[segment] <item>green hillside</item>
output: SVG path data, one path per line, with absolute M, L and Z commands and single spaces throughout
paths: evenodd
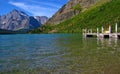
M 101 26 L 108 27 L 110 25 L 115 25 L 116 21 L 119 25 L 120 19 L 120 0 L 112 0 L 106 3 L 102 3 L 104 4 L 94 6 L 85 11 L 74 17 L 57 25 L 48 25 L 48 24 L 44 26 L 39 29 L 33 31 L 30 33 L 81 33 L 82 29 L 85 28 L 89 28 L 87 29 L 91 28 L 94 29 L 95 32 L 97 27 L 101 28 Z M 119 29 L 120 31 L 120 28 Z

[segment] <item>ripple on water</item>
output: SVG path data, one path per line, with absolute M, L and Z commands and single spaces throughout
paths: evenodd
M 84 73 L 88 74 L 105 72 L 112 69 L 109 68 L 111 67 L 113 68 L 112 74 L 116 73 L 116 69 L 118 72 L 118 68 L 120 68 L 120 66 L 115 67 L 118 63 L 119 65 L 120 57 L 120 40 L 115 41 L 117 40 L 111 39 L 112 40 L 106 39 L 87 38 L 85 39 L 80 36 L 82 35 L 76 34 L 47 34 L 23 35 L 20 34 L 16 35 L 0 35 L 0 74 L 1 72 L 5 73 L 10 74 L 8 73 L 14 74 L 18 73 L 23 74 L 30 74 L 28 73 L 36 74 L 43 73 L 48 74 L 46 73 L 59 74 L 70 74 L 79 73 L 84 74 Z

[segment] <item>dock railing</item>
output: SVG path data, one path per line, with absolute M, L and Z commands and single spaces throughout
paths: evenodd
M 100 33 L 99 28 L 96 29 L 96 33 L 95 31 L 94 33 L 92 29 L 83 29 L 83 36 L 86 37 L 92 37 L 97 36 L 99 38 L 116 38 L 120 37 L 120 33 L 118 33 L 118 24 L 116 23 L 115 27 L 115 31 L 116 32 L 112 33 L 112 28 L 113 27 L 109 26 L 109 30 L 107 31 L 106 32 L 103 26 L 101 27 L 101 31 Z

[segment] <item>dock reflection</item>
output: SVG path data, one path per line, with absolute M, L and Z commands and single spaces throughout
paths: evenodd
M 102 38 L 97 38 L 97 43 L 98 47 L 104 48 L 108 47 L 116 49 L 114 48 L 118 47 L 118 39 L 116 38 L 110 38 L 106 39 Z

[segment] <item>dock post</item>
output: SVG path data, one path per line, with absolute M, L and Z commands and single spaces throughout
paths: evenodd
M 115 28 L 116 34 L 118 31 L 118 26 L 116 22 Z
M 111 26 L 109 26 L 109 33 L 111 33 Z
M 104 38 L 104 29 L 102 25 L 102 30 L 101 37 Z
M 111 32 L 111 26 L 109 24 L 109 37 L 112 37 Z
M 97 27 L 97 37 L 99 37 L 99 29 Z
M 115 38 L 118 38 L 118 33 L 117 35 L 118 31 L 118 26 L 116 22 L 115 29 Z
M 84 29 L 83 30 L 83 36 L 86 37 L 86 33 L 88 33 L 86 31 L 88 30 Z

